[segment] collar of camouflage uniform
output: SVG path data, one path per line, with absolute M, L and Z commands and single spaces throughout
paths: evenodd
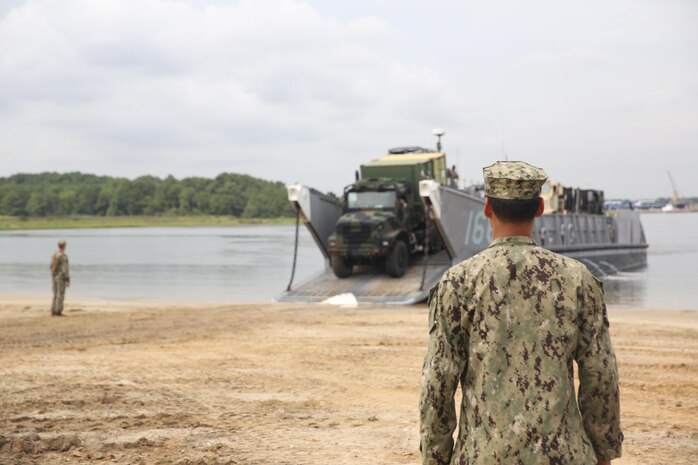
M 491 247 L 503 244 L 522 244 L 537 245 L 535 241 L 531 237 L 527 236 L 508 236 L 502 237 L 496 239 L 492 241 L 489 247 Z

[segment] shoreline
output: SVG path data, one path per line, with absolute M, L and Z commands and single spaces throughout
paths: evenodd
M 68 294 L 65 300 L 66 307 L 72 305 L 82 307 L 86 306 L 93 307 L 99 306 L 110 307 L 135 308 L 142 306 L 153 308 L 163 308 L 172 306 L 205 307 L 235 306 L 244 305 L 283 305 L 287 303 L 274 301 L 273 298 L 252 300 L 212 300 L 178 299 L 174 300 L 164 299 L 117 299 L 83 296 L 72 296 Z M 609 316 L 625 314 L 629 312 L 635 314 L 657 314 L 660 321 L 663 315 L 674 313 L 698 313 L 698 308 L 648 307 L 641 307 L 630 305 L 607 304 Z M 0 304 L 24 305 L 48 305 L 52 298 L 52 293 L 48 291 L 42 294 L 36 293 L 8 293 L 0 292 Z M 382 307 L 382 304 L 370 303 L 359 303 L 357 308 L 369 308 Z M 320 303 L 295 303 L 299 305 L 309 307 L 322 307 L 328 306 Z M 398 308 L 426 308 L 426 303 L 407 306 L 394 306 Z
M 0 231 L 19 231 L 65 229 L 99 229 L 122 228 L 163 227 L 207 227 L 230 226 L 263 225 L 283 225 L 295 223 L 295 218 L 291 217 L 263 218 L 243 218 L 227 216 L 198 215 L 158 216 L 144 216 L 104 216 L 30 217 L 26 218 L 16 217 L 0 216 Z
M 229 305 L 235 306 L 248 304 L 251 305 L 263 305 L 276 303 L 270 300 L 244 301 L 229 301 L 205 300 L 207 301 L 179 299 L 175 300 L 163 299 L 116 299 L 89 297 L 78 297 L 72 298 L 69 294 L 65 300 L 65 307 L 73 306 L 84 307 L 90 307 L 95 312 L 97 307 L 111 307 L 138 308 L 143 306 L 147 306 L 151 308 L 160 308 L 164 309 L 171 306 L 176 306 L 180 307 L 184 306 L 189 307 L 199 306 L 204 307 L 217 307 Z M 44 294 L 24 294 L 4 293 L 0 292 L 0 305 L 40 305 L 51 301 L 52 297 L 52 293 L 48 292 Z
M 45 298 L 0 294 L 0 463 L 38 464 L 71 463 L 133 463 L 195 465 L 206 463 L 243 464 L 268 463 L 294 463 L 310 465 L 418 464 L 418 402 L 421 368 L 427 340 L 427 306 L 392 307 L 362 306 L 356 308 L 280 303 L 213 303 L 79 300 L 67 298 L 64 318 L 50 318 Z M 612 337 L 620 368 L 624 455 L 615 465 L 693 464 L 698 450 L 698 311 L 629 309 L 609 308 Z

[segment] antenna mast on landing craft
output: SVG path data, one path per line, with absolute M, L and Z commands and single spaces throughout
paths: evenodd
M 441 141 L 441 137 L 446 134 L 444 130 L 440 128 L 435 128 L 437 129 L 433 129 L 432 134 L 437 137 L 437 142 L 436 146 L 437 152 L 441 152 L 442 148 Z

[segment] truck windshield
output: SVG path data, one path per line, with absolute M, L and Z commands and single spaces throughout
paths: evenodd
M 382 192 L 349 192 L 347 195 L 347 205 L 349 209 L 378 209 L 395 208 L 396 200 L 397 200 L 395 191 L 386 191 Z

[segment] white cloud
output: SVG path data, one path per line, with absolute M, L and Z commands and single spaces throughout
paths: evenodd
M 698 39 L 692 20 L 698 11 L 690 1 L 661 3 L 639 1 L 567 3 L 498 1 L 489 3 L 446 1 L 434 6 L 410 0 L 400 2 L 361 0 L 344 5 L 324 0 L 245 0 L 234 2 L 207 0 L 14 0 L 13 8 L 0 10 L 0 177 L 20 171 L 73 170 L 118 175 L 214 175 L 222 171 L 242 172 L 287 182 L 300 181 L 336 191 L 352 180 L 354 168 L 394 145 L 432 144 L 430 128 L 446 127 L 445 145 L 464 178 L 477 179 L 481 167 L 506 154 L 542 165 L 555 177 L 571 185 L 604 187 L 613 195 L 644 196 L 667 192 L 656 174 L 672 169 L 679 185 L 697 185 L 698 68 L 693 57 Z M 636 167 L 632 177 L 618 178 L 630 166 Z
M 417 124 L 426 123 L 416 108 L 429 104 L 431 112 L 449 112 L 448 102 L 437 96 L 449 93 L 434 69 L 396 61 L 381 51 L 381 46 L 395 40 L 396 32 L 386 23 L 374 17 L 364 17 L 343 23 L 321 14 L 308 5 L 290 0 L 243 1 L 230 6 L 195 7 L 186 3 L 160 0 L 87 0 L 65 1 L 37 0 L 17 8 L 0 21 L 0 43 L 15 45 L 0 50 L 0 84 L 5 90 L 0 109 L 0 121 L 7 132 L 2 148 L 4 175 L 20 170 L 75 169 L 133 175 L 145 173 L 214 174 L 224 170 L 248 172 L 288 181 L 294 178 L 322 178 L 322 170 L 340 164 L 350 177 L 355 164 L 368 158 L 362 153 L 357 160 L 333 160 L 333 153 L 342 153 L 341 146 L 351 146 L 368 131 L 398 130 L 404 123 L 394 118 L 396 110 Z

